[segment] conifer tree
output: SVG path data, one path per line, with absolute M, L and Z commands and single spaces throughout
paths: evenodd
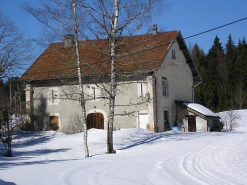
M 235 76 L 235 88 L 233 89 L 234 95 L 235 109 L 242 109 L 247 107 L 247 101 L 246 103 L 247 93 L 247 68 L 247 46 L 245 40 L 244 38 L 242 42 L 240 40 L 239 42 L 236 53 L 237 53 L 236 65 L 235 70 L 236 72 L 234 78 Z
M 226 50 L 225 58 L 226 62 L 226 65 L 228 69 L 228 75 L 227 73 L 228 78 L 226 82 L 224 83 L 228 84 L 227 88 L 226 89 L 227 93 L 228 105 L 227 107 L 231 109 L 234 109 L 234 97 L 236 85 L 236 77 L 237 73 L 236 68 L 236 57 L 237 59 L 236 50 L 236 46 L 235 46 L 233 41 L 232 40 L 231 34 L 229 34 L 229 35 L 225 50 Z
M 196 44 L 195 44 L 192 50 L 192 57 L 197 67 L 200 72 L 202 78 L 203 80 L 206 74 L 205 71 L 205 55 L 202 49 Z M 200 104 L 205 105 L 205 94 L 204 96 L 205 88 L 205 83 L 203 83 L 201 84 L 195 88 L 195 102 Z
M 243 109 L 247 108 L 247 45 L 245 39 L 239 41 L 238 47 L 235 46 L 231 36 L 230 33 L 227 42 L 225 46 L 225 52 L 217 36 L 215 38 L 214 43 L 206 56 L 197 44 L 193 47 L 192 54 L 193 59 L 197 66 L 201 76 L 204 82 L 195 89 L 195 102 L 203 105 L 209 108 L 214 111 L 222 111 L 236 109 Z
M 206 76 L 204 79 L 206 86 L 207 91 L 206 98 L 207 98 L 206 105 L 209 108 L 215 111 L 219 111 L 219 103 L 222 98 L 223 94 L 221 91 L 222 91 L 222 87 L 220 84 L 220 76 L 218 72 L 218 67 L 223 60 L 224 55 L 224 51 L 222 46 L 219 40 L 220 40 L 217 35 L 215 39 L 213 45 L 209 51 L 206 57 L 206 63 L 205 68 L 206 66 Z

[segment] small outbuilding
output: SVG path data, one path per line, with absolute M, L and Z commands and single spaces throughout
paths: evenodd
M 180 129 L 181 131 L 196 132 L 204 131 L 205 132 L 216 131 L 220 131 L 220 117 L 213 113 L 212 111 L 205 107 L 199 104 L 195 103 L 183 103 L 183 105 L 187 108 L 188 114 L 184 117 L 182 126 L 181 124 L 180 126 L 181 128 Z

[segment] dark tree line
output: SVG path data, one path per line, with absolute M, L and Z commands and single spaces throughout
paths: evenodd
M 11 77 L 5 82 L 4 83 L 1 79 L 0 82 L 0 95 L 1 93 L 0 100 L 0 111 L 5 108 L 8 107 L 10 107 L 12 112 L 24 113 L 25 111 L 25 92 L 23 88 L 24 86 L 24 84 L 19 81 L 19 77 Z
M 12 156 L 12 143 L 13 133 L 14 129 L 24 129 L 25 121 L 26 120 L 24 116 L 20 116 L 20 115 L 25 113 L 25 92 L 23 89 L 23 84 L 20 82 L 18 77 L 10 77 L 6 83 L 4 83 L 0 78 L 0 155 L 2 155 L 10 157 Z
M 192 56 L 199 70 L 203 80 L 203 83 L 196 87 L 195 92 L 195 102 L 203 105 L 207 107 L 216 112 L 228 110 L 241 109 L 247 109 L 247 45 L 245 39 L 239 40 L 237 47 L 233 41 L 231 35 L 229 35 L 228 40 L 224 48 L 220 42 L 220 40 L 216 35 L 214 42 L 212 46 L 206 55 L 201 48 L 196 44 L 193 48 L 192 52 Z

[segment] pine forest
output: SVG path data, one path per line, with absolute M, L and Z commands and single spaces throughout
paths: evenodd
M 215 112 L 226 111 L 224 110 L 247 109 L 247 45 L 245 39 L 240 40 L 236 46 L 233 41 L 231 35 L 229 35 L 226 45 L 224 47 L 217 36 L 215 38 L 212 46 L 206 55 L 201 48 L 196 44 L 194 46 L 192 50 L 192 55 L 193 59 L 197 66 L 202 78 L 203 82 L 195 88 L 195 102 L 203 105 L 207 107 Z

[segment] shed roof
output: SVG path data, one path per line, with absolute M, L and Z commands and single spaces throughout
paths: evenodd
M 195 65 L 191 58 L 180 31 L 172 31 L 168 32 L 161 32 L 154 36 L 152 34 L 138 35 L 118 38 L 117 44 L 116 63 L 117 73 L 149 72 L 157 70 L 167 53 L 171 44 L 176 41 L 180 44 L 180 48 L 183 52 L 192 72 L 194 79 L 201 81 L 201 78 Z M 36 60 L 23 75 L 20 80 L 24 81 L 41 80 L 63 78 L 77 77 L 77 68 L 75 52 L 75 47 L 64 47 L 64 43 L 52 43 Z M 110 74 L 110 69 L 109 44 L 108 39 L 97 39 L 99 40 L 79 41 L 79 49 L 81 65 L 81 72 L 83 76 L 102 74 Z
M 208 117 L 208 116 L 211 117 L 218 117 L 217 115 L 207 108 L 202 105 L 195 103 L 182 103 L 189 108 L 189 109 L 194 110 L 194 114 L 196 112 L 203 115 L 203 116 Z

